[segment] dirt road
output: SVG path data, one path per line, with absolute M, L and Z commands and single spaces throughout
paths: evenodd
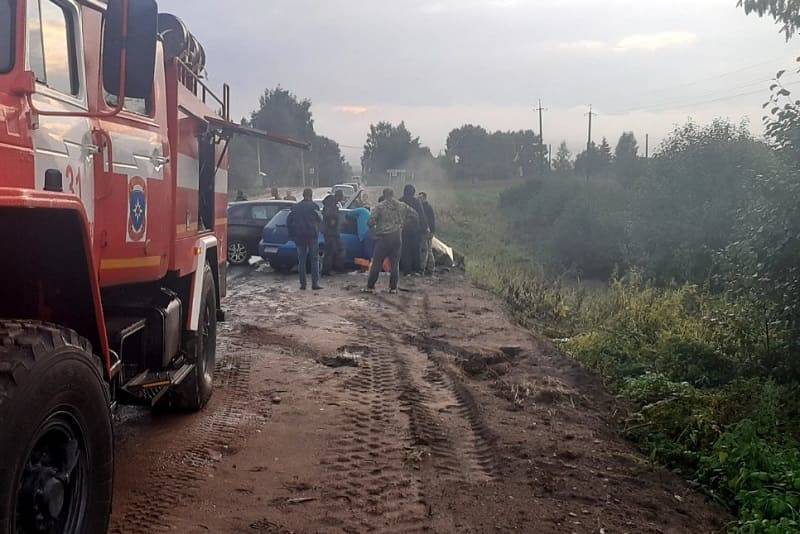
M 359 294 L 365 275 L 353 274 L 326 280 L 323 292 L 299 292 L 294 277 L 277 276 L 263 265 L 233 278 L 227 303 L 228 321 L 220 327 L 215 395 L 205 412 L 190 416 L 153 416 L 143 411 L 124 409 L 118 414 L 116 486 L 112 533 L 440 532 L 632 532 L 717 532 L 729 518 L 667 471 L 651 465 L 614 432 L 611 416 L 618 408 L 593 377 L 543 342 L 511 324 L 494 298 L 470 286 L 460 274 L 446 274 L 436 281 L 418 278 L 404 280 L 406 290 L 397 296 Z

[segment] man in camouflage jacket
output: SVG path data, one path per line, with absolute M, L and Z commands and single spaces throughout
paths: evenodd
M 395 199 L 393 190 L 388 188 L 383 191 L 383 200 L 373 210 L 367 223 L 373 234 L 375 244 L 366 292 L 373 292 L 385 259 L 389 259 L 391 265 L 390 284 L 390 293 L 396 293 L 399 277 L 399 265 L 402 246 L 402 228 L 410 224 L 418 225 L 419 217 L 415 210 Z

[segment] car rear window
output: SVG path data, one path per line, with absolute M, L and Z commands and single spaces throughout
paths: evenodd
M 14 60 L 14 41 L 15 37 L 14 26 L 14 22 L 15 4 L 14 0 L 0 0 L 0 72 L 9 72 L 13 66 Z
M 245 206 L 230 206 L 228 212 L 229 218 L 235 218 L 239 219 L 244 217 L 247 207 Z
M 332 192 L 341 191 L 347 199 L 351 197 L 355 194 L 355 190 L 353 187 L 344 185 L 345 186 L 335 186 L 332 188 Z
M 260 205 L 252 207 L 252 213 L 251 217 L 256 220 L 269 221 L 276 213 L 280 211 L 283 207 L 279 205 Z
M 290 211 L 291 210 L 285 209 L 278 213 L 271 219 L 267 225 L 268 228 L 273 228 L 281 225 L 285 225 Z

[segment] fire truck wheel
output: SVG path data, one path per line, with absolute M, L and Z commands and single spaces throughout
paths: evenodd
M 213 389 L 213 377 L 216 358 L 217 307 L 214 280 L 210 266 L 206 264 L 203 279 L 203 285 L 198 332 L 190 336 L 185 342 L 185 349 L 191 359 L 195 364 L 194 370 L 172 394 L 171 405 L 181 410 L 197 411 L 203 408 L 211 397 Z
M 71 330 L 40 322 L 2 320 L 0 324 L 0 478 L 0 532 L 17 533 L 43 533 L 92 534 L 106 531 L 110 515 L 113 471 L 113 440 L 109 392 L 101 370 L 101 362 L 92 352 L 90 344 Z

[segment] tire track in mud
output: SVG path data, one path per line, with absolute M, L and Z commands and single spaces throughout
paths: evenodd
M 435 349 L 436 345 L 431 342 L 430 333 L 432 321 L 429 295 L 425 293 L 422 300 L 421 318 L 423 325 L 419 336 L 407 336 L 406 341 L 427 356 L 428 364 L 425 375 L 426 380 L 435 386 L 441 396 L 449 400 L 455 419 L 449 421 L 450 434 L 455 436 L 454 447 L 458 455 L 466 460 L 468 470 L 463 481 L 470 481 L 470 477 L 482 481 L 494 479 L 499 475 L 499 467 L 497 463 L 497 453 L 494 447 L 495 437 L 492 431 L 483 421 L 478 404 L 458 373 L 444 357 Z M 448 354 L 458 359 L 460 354 Z
M 331 493 L 326 520 L 329 526 L 348 532 L 378 531 L 383 532 L 428 532 L 426 503 L 422 489 L 422 482 L 418 475 L 406 466 L 405 460 L 408 447 L 408 438 L 404 431 L 408 423 L 399 409 L 398 367 L 393 345 L 385 340 L 360 339 L 369 343 L 370 351 L 362 357 L 363 363 L 356 375 L 345 381 L 342 386 L 342 393 L 348 401 L 343 426 L 335 430 L 339 436 L 333 443 L 322 463 L 326 476 L 326 486 Z
M 219 461 L 237 440 L 243 437 L 243 426 L 248 420 L 258 417 L 249 410 L 249 379 L 251 367 L 251 352 L 236 350 L 236 343 L 226 339 L 219 343 L 226 357 L 217 362 L 215 369 L 215 389 L 211 406 L 199 416 L 197 423 L 176 435 L 174 441 L 189 444 L 185 448 L 165 451 L 126 499 L 124 507 L 112 517 L 109 532 L 116 534 L 145 534 L 169 530 L 170 511 L 183 502 L 192 498 L 205 479 L 211 466 Z
M 492 433 L 482 420 L 478 406 L 468 389 L 462 382 L 458 374 L 428 340 L 432 322 L 429 295 L 424 293 L 420 303 L 405 299 L 406 310 L 421 307 L 420 317 L 421 327 L 418 334 L 406 335 L 404 341 L 417 354 L 421 355 L 421 360 L 412 357 L 408 362 L 406 386 L 408 394 L 413 436 L 422 444 L 429 443 L 433 467 L 440 472 L 443 479 L 459 482 L 485 482 L 494 479 L 498 473 Z
M 474 402 L 470 396 L 465 396 L 450 377 L 444 373 L 435 361 L 429 360 L 421 366 L 407 365 L 401 372 L 401 380 L 404 390 L 404 400 L 409 412 L 411 431 L 415 446 L 428 450 L 431 457 L 432 465 L 440 474 L 443 479 L 459 482 L 479 483 L 492 480 L 496 475 L 495 457 L 486 431 L 474 415 Z
M 344 382 L 342 394 L 346 403 L 344 428 L 338 429 L 341 437 L 334 442 L 322 464 L 328 475 L 327 486 L 332 492 L 328 514 L 329 526 L 351 532 L 374 530 L 389 532 L 431 531 L 431 510 L 425 492 L 434 488 L 433 483 L 480 483 L 490 481 L 496 477 L 495 453 L 491 444 L 491 434 L 482 422 L 473 398 L 440 356 L 393 330 L 400 323 L 411 323 L 408 311 L 420 304 L 406 297 L 387 306 L 384 298 L 375 298 L 372 305 L 385 320 L 384 324 L 364 314 L 348 316 L 349 320 L 363 327 L 356 342 L 370 348 L 357 374 Z M 423 303 L 423 330 L 427 331 L 429 323 L 427 297 Z M 403 311 L 404 317 L 396 317 L 396 311 Z

